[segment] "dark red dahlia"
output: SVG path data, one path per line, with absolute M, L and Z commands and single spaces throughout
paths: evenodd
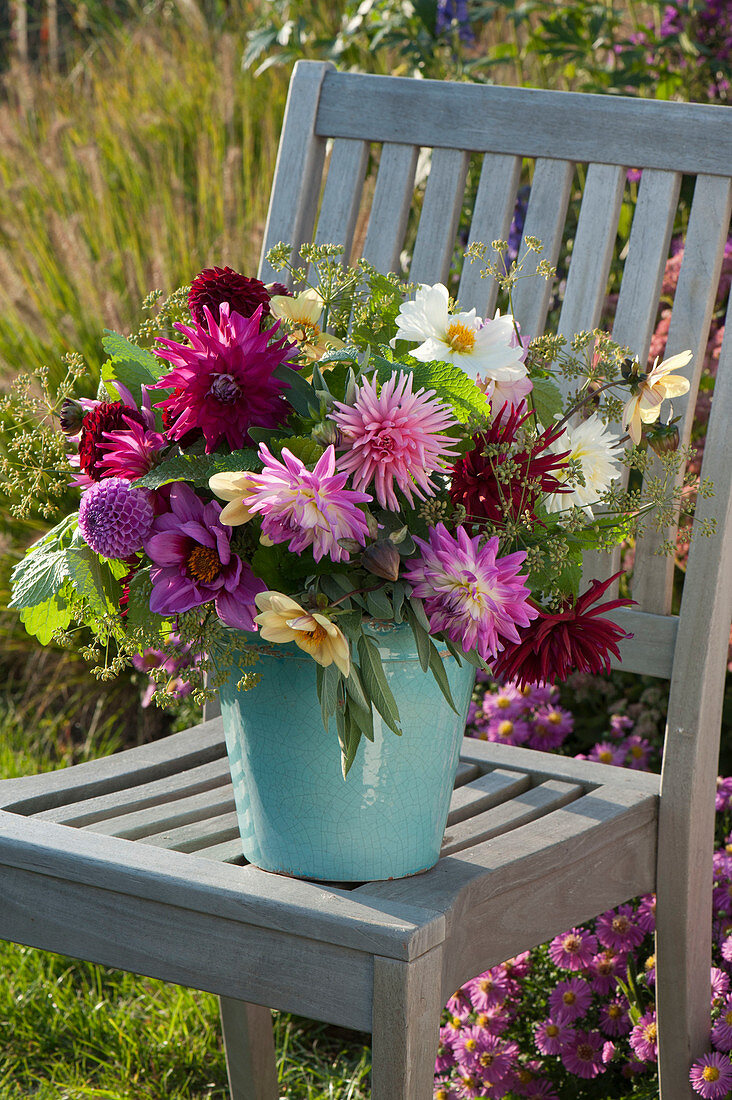
M 508 520 L 514 521 L 527 512 L 531 515 L 539 495 L 572 492 L 570 488 L 557 479 L 554 472 L 565 469 L 570 450 L 558 454 L 548 450 L 549 445 L 562 434 L 563 428 L 548 429 L 531 442 L 524 445 L 517 445 L 517 431 L 532 414 L 523 407 L 513 408 L 507 419 L 502 422 L 496 417 L 489 429 L 473 438 L 474 448 L 453 465 L 450 495 L 453 502 L 464 506 L 470 518 L 484 518 L 499 526 Z M 508 462 L 504 479 L 500 469 Z
M 604 582 L 593 580 L 588 590 L 578 597 L 568 597 L 557 612 L 540 611 L 539 617 L 527 627 L 519 628 L 520 642 L 507 645 L 492 664 L 492 673 L 497 677 L 518 681 L 520 686 L 566 680 L 572 671 L 595 674 L 610 672 L 610 655 L 619 658 L 618 642 L 633 636 L 611 621 L 600 616 L 616 608 L 631 605 L 634 601 L 626 598 L 611 600 L 603 604 L 596 603 L 621 574 L 622 570 Z
M 82 420 L 79 447 L 79 470 L 96 482 L 110 476 L 110 472 L 101 466 L 108 453 L 104 446 L 109 443 L 104 437 L 104 433 L 129 429 L 124 417 L 144 425 L 143 417 L 139 410 L 122 402 L 101 402 L 86 413 Z
M 248 318 L 261 306 L 263 318 L 270 313 L 269 304 L 271 295 L 261 280 L 247 277 L 228 267 L 215 267 L 205 269 L 194 279 L 189 292 L 188 303 L 191 316 L 200 326 L 205 323 L 204 305 L 209 308 L 215 320 L 219 321 L 219 308 L 222 302 L 229 302 L 231 311 Z

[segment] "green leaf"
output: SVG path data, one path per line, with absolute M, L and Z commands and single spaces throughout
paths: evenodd
M 430 625 L 424 609 L 423 603 L 418 597 L 410 596 L 408 602 L 409 606 L 413 612 L 423 630 L 429 634 L 430 630 Z
M 198 488 L 208 488 L 209 478 L 215 473 L 222 472 L 259 470 L 260 464 L 256 452 L 252 449 L 248 448 L 234 451 L 229 454 L 213 454 L 205 455 L 179 454 L 165 460 L 133 483 L 138 486 L 154 489 L 174 481 L 185 481 Z
M 273 454 L 280 457 L 283 448 L 285 448 L 306 466 L 314 466 L 324 453 L 324 448 L 309 436 L 293 436 L 291 437 L 282 437 L 272 441 L 271 449 Z
M 27 632 L 38 639 L 41 645 L 48 645 L 57 631 L 66 629 L 69 625 L 73 616 L 68 604 L 64 597 L 63 590 L 44 603 L 21 609 L 19 617 Z
M 273 377 L 286 384 L 288 388 L 284 392 L 283 396 L 295 411 L 300 415 L 307 418 L 318 413 L 319 401 L 313 388 L 300 373 L 284 364 L 280 364 L 273 372 Z
M 406 586 L 400 581 L 393 583 L 392 596 L 392 601 L 394 620 L 397 624 L 403 621 L 402 610 L 406 590 Z
M 341 762 L 343 777 L 345 779 L 355 759 L 361 738 L 361 730 L 353 719 L 350 709 L 345 707 L 336 710 L 336 719 L 337 729 L 341 751 Z
M 29 608 L 45 604 L 54 598 L 70 575 L 65 549 L 52 549 L 46 544 L 37 544 L 14 566 L 11 576 L 12 601 L 7 605 L 11 608 Z
M 383 587 L 379 587 L 367 592 L 366 595 L 366 603 L 369 613 L 373 618 L 392 621 L 393 617 L 393 607 Z
M 117 612 L 120 589 L 116 577 L 109 562 L 101 558 L 88 547 L 71 547 L 65 551 L 70 580 L 79 597 L 87 602 L 94 615 L 106 615 Z
M 423 363 L 408 357 L 406 369 L 410 370 L 413 376 L 413 391 L 417 392 L 421 388 L 433 390 L 437 399 L 451 406 L 457 420 L 461 423 L 466 423 L 473 416 L 486 416 L 489 411 L 489 402 L 485 395 L 471 378 L 460 368 L 451 364 L 440 362 Z M 381 368 L 378 372 L 379 381 L 384 381 L 394 372 L 394 365 L 389 363 L 389 369 Z
M 325 352 L 318 361 L 319 369 L 325 364 L 337 362 L 354 362 L 358 363 L 359 354 L 357 348 L 351 346 L 339 349 L 333 349 Z M 327 372 L 326 382 L 328 384 L 331 372 Z
M 320 665 L 318 673 L 319 697 L 324 728 L 328 730 L 329 719 L 336 712 L 338 697 L 338 692 L 341 676 L 340 672 L 334 663 L 320 670 Z
M 538 379 L 532 379 L 533 385 L 531 396 L 535 412 L 538 420 L 544 428 L 550 427 L 553 423 L 557 413 L 561 414 L 564 409 L 562 394 L 554 382 L 549 379 Z
M 356 641 L 361 634 L 362 614 L 359 610 L 353 610 L 339 614 L 336 621 L 343 633 L 352 641 Z
M 397 704 L 387 682 L 378 648 L 374 641 L 362 633 L 358 643 L 358 650 L 361 672 L 365 689 L 373 704 L 391 730 L 401 736 L 400 720 Z
M 430 638 L 428 633 L 418 619 L 415 613 L 412 605 L 408 602 L 405 606 L 408 621 L 413 633 L 421 666 L 423 671 L 427 672 L 430 660 Z
M 430 648 L 429 655 L 429 666 L 438 685 L 443 695 L 451 708 L 457 714 L 459 713 L 452 696 L 446 671 L 443 662 L 435 645 L 430 638 L 429 643 Z
M 370 702 L 366 697 L 357 666 L 352 662 L 349 676 L 345 683 L 348 696 L 348 705 L 352 716 L 361 732 L 370 741 L 374 741 L 373 722 L 373 712 Z
M 141 404 L 141 386 L 155 383 L 168 368 L 164 362 L 148 350 L 136 345 L 118 333 L 108 331 L 101 342 L 110 359 L 102 365 L 101 380 L 112 385 L 118 380 L 130 390 L 137 403 Z

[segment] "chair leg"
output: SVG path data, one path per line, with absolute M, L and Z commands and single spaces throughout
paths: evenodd
M 433 1100 L 434 1064 L 438 1045 L 440 1016 L 442 1009 L 442 952 L 438 948 L 409 963 L 378 956 L 374 958 L 374 986 L 372 1020 L 372 1100 Z
M 219 1000 L 231 1100 L 278 1100 L 279 1094 L 271 1014 L 268 1008 L 222 996 Z

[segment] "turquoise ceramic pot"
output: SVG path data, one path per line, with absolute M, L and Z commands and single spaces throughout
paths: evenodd
M 399 738 L 374 714 L 374 743 L 363 738 L 346 780 L 342 777 L 339 746 L 334 720 L 326 733 L 316 692 L 316 666 L 312 659 L 294 645 L 272 646 L 253 669 L 262 675 L 257 687 L 242 693 L 235 688 L 241 673 L 234 670 L 221 689 L 221 706 L 244 855 L 250 862 L 266 870 L 325 881 L 361 881 L 401 877 L 422 871 L 436 864 L 444 831 L 475 670 L 465 662 L 460 668 L 453 657 L 441 649 L 458 714 L 448 706 L 431 674 L 422 671 L 409 627 L 387 625 L 384 630 L 369 629 L 381 651 L 385 673 L 400 710 L 403 732 Z

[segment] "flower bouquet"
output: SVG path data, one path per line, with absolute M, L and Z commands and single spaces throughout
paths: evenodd
M 410 287 L 361 263 L 349 268 L 333 245 L 302 249 L 308 268 L 294 266 L 288 246 L 280 245 L 268 257 L 299 293 L 221 268 L 207 269 L 160 307 L 132 339 L 109 333 L 97 398 L 71 396 L 84 364 L 70 356 L 67 377 L 44 408 L 61 419 L 43 454 L 66 455 L 82 497 L 78 509 L 35 544 L 13 571 L 13 601 L 28 629 L 45 642 L 90 628 L 95 640 L 85 648 L 105 678 L 149 647 L 202 654 L 198 668 L 231 707 L 236 688 L 247 688 L 244 707 L 256 707 L 262 657 L 297 656 L 315 682 L 320 741 L 331 758 L 335 747 L 322 728 L 337 733 L 343 779 L 355 763 L 361 743 L 404 732 L 403 717 L 387 657 L 407 637 L 422 684 L 433 682 L 462 729 L 475 667 L 530 683 L 607 669 L 625 632 L 604 614 L 630 601 L 603 597 L 615 578 L 580 589 L 583 551 L 610 548 L 629 536 L 650 510 L 662 524 L 680 501 L 672 424 L 658 425 L 662 401 L 688 390 L 688 381 L 673 372 L 690 361 L 689 352 L 645 370 L 601 331 L 526 340 L 510 310 L 511 292 L 536 241 L 528 238 L 526 255 L 506 268 L 504 242 L 469 252 L 506 291 L 509 313 L 486 320 L 454 303 L 444 285 Z M 641 493 L 631 477 L 646 464 L 644 424 L 670 476 Z M 35 499 L 66 483 L 59 461 L 52 475 L 40 460 L 30 474 Z M 290 676 L 278 668 L 274 700 Z M 630 489 L 621 488 L 624 467 L 631 471 Z M 554 273 L 540 260 L 539 277 Z M 448 750 L 453 772 L 458 748 Z M 609 425 L 621 420 L 624 436 Z

